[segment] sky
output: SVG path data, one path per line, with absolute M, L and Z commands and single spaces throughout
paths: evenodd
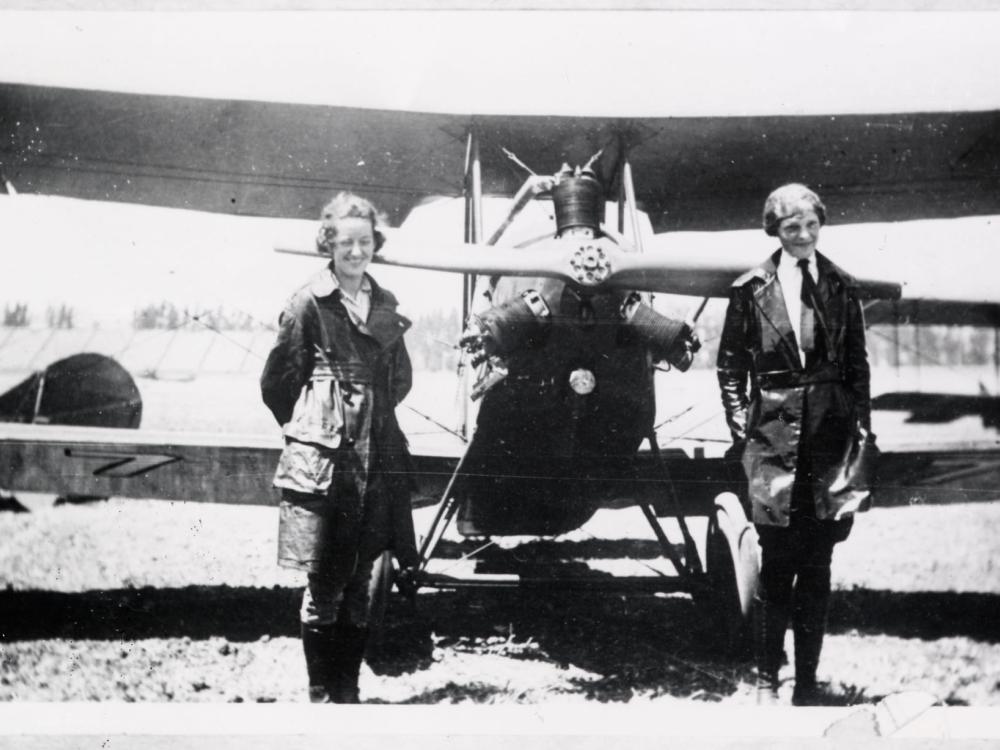
M 998 108 L 1000 93 L 994 81 L 1000 66 L 1000 12 L 672 11 L 543 11 L 270 13 L 100 12 L 0 12 L 5 44 L 0 49 L 0 81 L 127 91 L 460 113 L 661 116 L 854 113 Z

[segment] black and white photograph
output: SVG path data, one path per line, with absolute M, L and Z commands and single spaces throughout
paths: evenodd
M 573 736 L 595 750 L 686 738 L 718 746 L 920 737 L 959 743 L 1000 738 L 1000 5 L 994 4 L 638 4 L 425 4 L 417 9 L 326 3 L 194 6 L 183 2 L 18 5 L 0 10 L 0 674 L 0 747 L 96 747 L 143 735 L 149 747 L 313 747 L 349 734 L 363 748 L 413 732 L 414 747 L 566 743 Z

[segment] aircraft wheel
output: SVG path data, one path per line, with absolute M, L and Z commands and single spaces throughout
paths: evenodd
M 369 581 L 368 598 L 368 606 L 369 648 L 377 650 L 380 644 L 389 598 L 394 581 L 395 574 L 393 553 L 389 551 L 385 551 L 375 560 Z
M 735 495 L 726 491 L 716 498 L 708 527 L 706 546 L 706 572 L 708 577 L 709 589 L 703 603 L 713 642 L 721 643 L 727 654 L 742 657 L 749 655 L 751 643 L 751 620 L 753 600 L 759 577 L 759 556 L 757 534 Z

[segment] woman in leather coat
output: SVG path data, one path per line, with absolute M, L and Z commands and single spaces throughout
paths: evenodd
M 796 682 L 792 702 L 805 705 L 820 699 L 816 678 L 830 591 L 830 567 L 834 545 L 848 537 L 854 512 L 868 509 L 868 492 L 836 492 L 832 488 L 857 436 L 870 433 L 870 389 L 863 314 L 852 277 L 815 250 L 820 228 L 825 222 L 825 208 L 817 195 L 803 185 L 791 184 L 775 190 L 765 202 L 764 227 L 767 234 L 778 237 L 782 247 L 760 265 L 737 279 L 732 286 L 717 362 L 722 399 L 734 443 L 728 455 L 741 460 L 748 480 L 748 496 L 761 547 L 761 575 L 754 616 L 759 699 L 764 703 L 776 699 L 786 626 L 791 618 L 794 633 Z
M 411 323 L 396 312 L 397 299 L 367 274 L 367 266 L 384 241 L 371 202 L 342 192 L 323 211 L 317 247 L 332 258 L 330 264 L 292 295 L 281 314 L 278 335 L 261 377 L 262 398 L 282 426 L 285 442 L 273 483 L 281 489 L 278 564 L 309 573 L 300 611 L 301 629 L 312 702 L 358 703 L 358 675 L 367 638 L 368 585 L 374 561 L 384 550 L 393 550 L 403 568 L 414 564 L 416 556 L 410 501 L 409 462 L 405 438 L 396 421 L 394 409 L 410 390 L 412 371 L 403 336 Z

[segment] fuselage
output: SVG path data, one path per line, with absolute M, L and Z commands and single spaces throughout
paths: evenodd
M 493 293 L 492 304 L 502 304 L 527 288 L 542 291 L 553 314 L 547 336 L 508 357 L 509 375 L 486 393 L 479 411 L 477 426 L 458 491 L 465 501 L 458 526 L 464 534 L 558 534 L 585 523 L 612 489 L 611 483 L 626 473 L 640 443 L 652 430 L 655 408 L 652 367 L 647 349 L 623 323 L 619 311 L 626 295 L 620 291 L 582 296 L 560 281 L 521 278 L 500 280 Z M 570 385 L 570 374 L 581 369 L 592 373 L 596 384 L 590 393 L 579 395 Z

